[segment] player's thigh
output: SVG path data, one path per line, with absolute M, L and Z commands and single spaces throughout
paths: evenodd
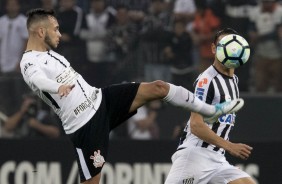
M 204 157 L 203 158 L 201 153 L 198 153 L 199 149 L 189 148 L 185 148 L 174 153 L 172 157 L 172 165 L 166 179 L 165 184 L 186 184 L 190 183 L 197 184 L 207 184 L 207 183 L 211 177 L 213 172 L 216 170 L 212 169 L 206 169 L 209 168 L 214 168 L 210 161 Z
M 153 100 L 162 99 L 167 95 L 169 90 L 169 86 L 166 82 L 158 80 L 157 81 L 149 82 L 150 83 L 142 82 L 140 85 L 138 89 L 137 93 L 133 102 L 131 106 L 130 110 L 133 111 L 140 107 L 146 103 Z
M 209 180 L 208 184 L 244 184 L 255 184 L 253 183 L 247 183 L 247 180 L 248 181 L 252 181 L 250 175 L 238 168 L 232 165 L 231 166 L 228 162 L 224 162 L 222 166 L 218 168 L 216 174 Z M 242 181 L 243 183 L 241 183 Z M 245 181 L 246 183 L 244 183 Z M 233 183 L 234 182 L 236 183 Z
M 90 179 L 82 183 L 83 184 L 99 184 L 100 178 L 101 177 L 101 173 L 99 174 L 94 177 L 93 177 Z
M 191 170 L 192 164 L 188 162 L 187 156 L 185 156 L 184 151 L 185 150 L 180 150 L 173 154 L 172 159 L 173 164 L 172 165 L 166 179 L 165 184 L 183 184 L 185 179 L 191 178 L 191 180 L 194 180 L 193 175 L 194 173 L 192 169 Z
M 227 184 L 255 184 L 254 180 L 253 179 L 249 177 L 244 177 L 246 178 L 240 178 L 230 182 Z

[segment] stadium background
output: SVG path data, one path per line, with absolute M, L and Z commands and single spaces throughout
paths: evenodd
M 239 68 L 237 74 L 240 79 L 241 97 L 245 99 L 246 104 L 243 110 L 239 112 L 237 122 L 230 139 L 235 142 L 242 142 L 252 145 L 254 149 L 252 156 L 246 161 L 238 160 L 227 155 L 229 160 L 254 177 L 258 184 L 281 184 L 282 160 L 281 156 L 282 146 L 282 121 L 280 116 L 282 103 L 282 93 L 271 88 L 266 91 L 258 91 L 255 87 L 254 64 L 257 58 L 253 55 L 247 65 Z M 157 112 L 156 124 L 158 128 L 158 136 L 145 140 L 136 140 L 128 135 L 126 124 L 116 130 L 111 137 L 109 160 L 103 171 L 103 184 L 162 184 L 170 166 L 170 158 L 178 143 L 174 130 L 189 118 L 189 114 L 185 111 L 163 103 Z M 107 5 L 117 10 L 120 4 L 126 5 L 134 14 L 142 12 L 149 20 L 140 23 L 137 15 L 138 27 L 135 23 L 132 29 L 134 34 L 130 34 L 133 41 L 122 53 L 121 48 L 109 51 L 108 56 L 113 54 L 115 59 L 108 57 L 106 61 L 90 61 L 86 52 L 86 40 L 81 40 L 70 43 L 62 43 L 58 52 L 63 52 L 78 71 L 93 84 L 99 87 L 112 83 L 128 81 L 139 81 L 147 78 L 145 70 L 147 64 L 158 64 L 163 61 L 161 49 L 163 43 L 159 43 L 162 37 L 156 39 L 156 32 L 150 25 L 158 24 L 158 19 L 150 19 L 150 13 L 149 8 L 152 2 L 159 2 L 155 0 L 135 0 L 123 0 L 115 1 L 107 0 Z M 4 121 L 1 121 L 0 141 L 0 184 L 78 184 L 77 168 L 72 153 L 72 148 L 69 141 L 63 134 L 56 138 L 51 138 L 32 136 L 13 136 L 7 137 L 2 133 Z M 251 0 L 206 0 L 207 5 L 221 21 L 218 29 L 226 26 L 235 28 L 241 34 L 249 39 L 248 30 L 249 21 L 247 15 L 243 16 L 241 10 L 248 11 L 250 7 L 260 6 L 259 1 Z M 14 72 L 9 74 L 1 73 L 0 82 L 0 111 L 9 117 L 20 108 L 23 95 L 29 92 L 20 75 Z M 180 62 L 180 67 L 187 67 L 187 73 L 174 78 L 167 78 L 169 73 L 160 74 L 160 79 L 169 80 L 191 89 L 193 81 L 198 74 L 197 68 L 201 68 L 199 47 L 192 42 L 190 61 L 186 65 Z M 20 0 L 22 14 L 28 9 L 42 6 L 42 0 Z M 85 14 L 89 13 L 90 0 L 77 0 L 76 4 Z M 173 17 L 173 10 L 174 0 L 166 0 L 170 7 L 169 18 Z M 0 9 L 1 15 L 5 15 L 5 0 L 0 0 Z M 119 37 L 113 33 L 108 43 L 113 43 Z M 60 0 L 53 1 L 56 9 L 60 12 Z M 165 59 L 165 66 L 179 68 Z M 146 34 L 142 34 L 135 30 L 146 30 Z M 196 1 L 197 8 L 202 5 Z M 252 45 L 253 50 L 257 45 Z M 236 12 L 240 13 L 231 13 L 227 11 Z M 76 39 L 80 36 L 74 35 Z

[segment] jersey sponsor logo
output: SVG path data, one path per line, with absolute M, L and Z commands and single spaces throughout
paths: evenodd
M 74 109 L 74 112 L 75 116 L 76 116 L 84 111 L 88 108 L 91 107 L 92 103 L 91 100 L 87 99 Z
M 76 117 L 77 116 L 81 113 L 83 112 L 88 108 L 93 106 L 94 108 L 94 101 L 95 101 L 97 97 L 97 93 L 99 93 L 99 90 L 97 90 L 91 94 L 90 97 L 89 97 L 74 109 L 74 113 Z
M 218 121 L 223 124 L 227 124 L 234 125 L 236 116 L 235 114 L 226 114 L 221 116 L 218 118 Z
M 69 67 L 65 69 L 61 74 L 56 77 L 56 81 L 59 83 L 64 84 L 73 84 L 75 79 L 77 79 L 78 73 L 71 67 Z
M 203 100 L 203 97 L 205 90 L 206 89 L 198 87 L 196 90 L 196 96 L 201 100 Z
M 208 83 L 208 79 L 206 78 L 201 79 L 198 83 L 198 87 L 202 87 L 201 88 L 206 84 Z
M 183 180 L 183 184 L 193 184 L 194 182 L 194 178 L 192 177 L 190 178 L 188 178 Z
M 105 162 L 104 157 L 100 154 L 100 150 L 96 150 L 98 151 L 94 151 L 94 155 L 91 155 L 90 158 L 91 159 L 93 160 L 93 164 L 95 168 L 100 167 L 102 167 Z

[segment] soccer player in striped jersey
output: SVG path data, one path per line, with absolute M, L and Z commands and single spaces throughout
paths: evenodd
M 255 183 L 249 175 L 243 171 L 229 164 L 225 157 L 225 150 L 233 156 L 246 160 L 250 155 L 253 148 L 248 145 L 240 143 L 233 143 L 229 141 L 229 135 L 235 124 L 235 113 L 227 113 L 215 119 L 209 118 L 204 118 L 198 113 L 192 112 L 189 120 L 180 139 L 180 143 L 175 153 L 173 154 L 172 159 L 173 164 L 166 180 L 165 184 L 181 184 L 185 183 L 198 184 L 253 184 Z M 239 98 L 238 79 L 234 73 L 234 69 L 229 69 L 219 62 L 215 57 L 213 64 L 201 74 L 200 74 L 195 83 L 195 95 L 203 101 L 209 104 L 214 104 Z M 229 34 L 238 34 L 235 30 L 227 28 L 218 32 L 215 36 L 214 43 L 212 43 L 212 51 L 215 55 L 216 50 L 216 46 L 220 39 Z
M 30 88 L 50 106 L 51 106 L 61 119 L 64 130 L 71 140 L 74 146 L 81 180 L 84 184 L 99 184 L 101 170 L 105 162 L 107 156 L 109 137 L 110 131 L 122 123 L 136 113 L 137 109 L 149 101 L 158 99 L 163 100 L 180 107 L 203 114 L 208 117 L 216 118 L 222 114 L 229 112 L 235 112 L 241 108 L 244 103 L 242 99 L 235 100 L 214 105 L 210 105 L 203 102 L 186 89 L 182 87 L 167 83 L 163 81 L 156 81 L 148 83 L 131 83 L 112 85 L 100 89 L 89 85 L 80 74 L 75 71 L 64 57 L 51 50 L 58 46 L 61 35 L 59 31 L 59 26 L 53 11 L 46 11 L 42 9 L 35 9 L 28 12 L 27 28 L 29 33 L 29 37 L 26 50 L 23 55 L 20 66 L 23 77 Z

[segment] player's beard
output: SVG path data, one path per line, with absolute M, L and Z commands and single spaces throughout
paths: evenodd
M 44 41 L 48 48 L 48 50 L 53 49 L 57 48 L 56 47 L 52 42 L 52 41 L 48 33 L 47 33 L 44 39 Z

